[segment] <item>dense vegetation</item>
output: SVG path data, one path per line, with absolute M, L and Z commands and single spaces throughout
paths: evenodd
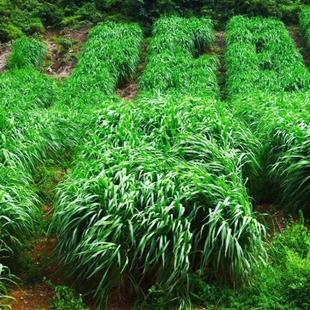
M 57 236 L 58 244 L 55 252 L 64 277 L 85 296 L 90 296 L 99 309 L 126 301 L 141 309 L 189 309 L 194 306 L 217 307 L 224 309 L 309 309 L 310 235 L 304 224 L 303 212 L 309 212 L 309 106 L 308 102 L 310 75 L 283 22 L 266 15 L 296 22 L 302 4 L 292 1 L 256 1 L 248 5 L 237 1 L 195 1 L 169 2 L 124 1 L 120 10 L 118 1 L 73 1 L 35 2 L 1 1 L 2 41 L 22 36 L 14 42 L 5 72 L 0 74 L 0 127 L 1 133 L 0 172 L 0 306 L 5 308 L 8 282 L 14 280 L 10 272 L 18 269 L 18 262 L 30 239 L 44 230 L 41 203 L 53 203 L 54 209 L 47 233 Z M 86 20 L 97 25 L 89 31 L 87 41 L 72 74 L 61 83 L 39 71 L 47 49 L 40 40 L 23 36 L 22 32 L 27 34 L 38 33 L 48 26 L 75 26 Z M 290 222 L 287 230 L 275 235 L 264 224 L 264 216 L 255 213 L 252 206 L 263 202 L 279 205 L 287 214 L 300 214 L 299 223 Z M 213 21 L 222 23 L 237 12 L 248 15 L 231 17 L 226 28 L 226 47 L 224 60 L 226 77 L 222 100 L 217 78 L 219 59 L 210 53 L 214 40 Z M 145 66 L 138 80 L 139 93 L 133 101 L 123 100 L 114 94 L 117 87 L 135 79 L 145 35 L 151 29 Z M 66 167 L 66 176 L 49 196 L 39 183 L 49 172 L 49 163 Z M 300 25 L 309 46 L 310 10 L 304 9 L 300 15 Z
M 153 1 L 136 1 L 128 0 L 124 1 L 116 0 L 92 0 L 88 1 L 82 0 L 54 0 L 50 1 L 28 0 L 23 1 L 19 0 L 0 0 L 0 41 L 7 41 L 18 38 L 23 34 L 29 35 L 42 33 L 50 26 L 63 28 L 66 27 L 80 26 L 86 23 L 96 24 L 103 20 L 134 22 L 138 22 L 148 33 L 151 29 L 151 26 L 155 20 L 163 14 L 171 14 L 185 17 L 198 16 L 210 16 L 215 23 L 217 27 L 224 28 L 228 19 L 235 15 L 242 14 L 253 16 L 275 17 L 290 23 L 297 23 L 299 14 L 303 6 L 310 4 L 308 0 L 261 0 L 251 1 L 229 0 L 213 1 L 215 0 L 199 0 L 191 1 L 187 0 Z

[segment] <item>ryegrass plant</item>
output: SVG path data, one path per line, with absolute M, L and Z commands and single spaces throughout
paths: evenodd
M 259 167 L 257 156 L 260 143 L 244 125 L 233 121 L 233 115 L 223 103 L 214 100 L 219 93 L 215 75 L 218 64 L 217 59 L 205 55 L 195 59 L 214 39 L 210 20 L 162 17 L 154 26 L 154 37 L 149 49 L 147 64 L 140 80 L 141 91 L 134 102 L 125 101 L 111 97 L 121 73 L 127 70 L 120 60 L 127 47 L 118 36 L 120 29 L 127 29 L 125 25 L 110 23 L 101 24 L 90 36 L 78 65 L 73 74 L 65 83 L 63 91 L 78 114 L 79 142 L 72 172 L 58 188 L 51 228 L 59 235 L 57 254 L 69 277 L 87 294 L 92 294 L 99 308 L 105 307 L 113 297 L 117 299 L 141 297 L 153 286 L 161 289 L 174 299 L 179 308 L 190 306 L 191 299 L 188 289 L 192 284 L 191 275 L 201 269 L 208 281 L 216 280 L 236 285 L 251 279 L 251 264 L 266 259 L 261 237 L 265 230 L 254 217 L 246 187 L 258 174 Z M 130 44 L 135 47 L 129 57 L 129 68 L 137 53 L 139 44 Z M 99 79 L 110 78 L 106 84 L 94 80 L 93 71 Z M 133 34 L 131 39 L 142 42 Z M 120 56 L 116 55 L 115 50 L 120 50 Z M 62 100 L 54 108 L 61 107 Z M 119 39 L 115 43 L 113 36 Z M 89 59 L 94 59 L 93 66 Z
M 229 96 L 234 96 L 252 92 L 256 90 L 271 93 L 302 91 L 309 90 L 310 80 L 310 76 L 305 66 L 301 55 L 296 48 L 294 43 L 283 23 L 277 20 L 260 18 L 250 18 L 237 16 L 232 18 L 227 27 L 226 38 L 227 50 L 225 56 L 225 60 L 227 71 L 227 92 Z M 240 57 L 235 56 L 240 54 Z
M 266 94 L 256 93 L 232 102 L 237 118 L 242 118 L 249 126 L 253 132 L 262 143 L 261 156 L 262 171 L 263 173 L 261 177 L 264 181 L 263 200 L 276 202 L 282 205 L 287 212 L 296 212 L 300 209 L 309 209 L 307 199 L 308 195 L 308 151 L 309 129 L 308 125 L 309 120 L 308 93 L 303 93 L 276 95 L 267 96 Z
M 207 47 L 213 44 L 214 38 L 212 22 L 208 19 L 204 18 L 200 19 L 194 18 L 166 17 L 162 17 L 155 22 L 153 30 L 153 38 L 148 48 L 147 64 L 139 81 L 139 86 L 141 90 L 155 93 L 171 94 L 175 93 L 214 98 L 219 98 L 219 90 L 215 73 L 218 68 L 219 63 L 217 58 L 213 56 L 204 55 L 195 60 Z
M 101 102 L 103 96 L 113 94 L 118 84 L 120 84 L 133 78 L 137 67 L 139 63 L 139 57 L 143 36 L 141 28 L 135 24 L 125 24 L 110 22 L 105 22 L 95 27 L 89 32 L 88 39 L 84 47 L 76 67 L 69 78 L 64 82 L 63 89 L 63 96 L 68 104 L 73 104 L 73 101 L 80 97 L 85 97 L 85 101 L 93 103 L 98 97 Z
M 206 271 L 211 279 L 215 278 L 234 283 L 244 280 L 243 276 L 246 271 L 250 272 L 250 263 L 256 254 L 263 255 L 264 251 L 260 240 L 263 229 L 253 217 L 246 191 L 238 173 L 226 170 L 237 166 L 230 161 L 229 156 L 221 153 L 224 161 L 220 171 L 218 162 L 207 164 L 195 160 L 191 162 L 168 156 L 157 150 L 147 146 L 142 149 L 125 147 L 112 149 L 105 142 L 95 145 L 85 145 L 84 150 L 71 175 L 61 186 L 52 223 L 57 229 L 60 239 L 58 251 L 69 276 L 74 277 L 79 286 L 84 283 L 89 293 L 94 293 L 101 307 L 107 302 L 111 293 L 121 298 L 124 294 L 137 293 L 149 285 L 157 283 L 161 287 L 186 299 L 189 273 L 201 268 Z M 217 147 L 206 140 L 209 147 L 213 146 L 212 152 Z M 87 156 L 89 147 L 92 151 Z M 215 175 L 217 168 L 219 176 Z
M 109 103 L 93 109 L 78 156 L 75 161 L 72 173 L 58 189 L 52 224 L 59 236 L 58 254 L 70 277 L 89 294 L 93 293 L 98 304 L 103 307 L 112 295 L 120 299 L 124 296 L 141 296 L 141 291 L 155 285 L 175 296 L 179 305 L 191 302 L 186 288 L 190 285 L 190 274 L 198 269 L 203 269 L 206 277 L 236 284 L 246 280 L 243 276 L 245 271 L 250 275 L 252 258 L 265 255 L 260 240 L 263 229 L 253 216 L 243 176 L 250 171 L 256 173 L 257 164 L 250 168 L 256 155 L 257 141 L 245 127 L 234 122 L 228 110 L 219 102 L 203 99 L 173 95 L 160 98 L 143 92 L 135 102 L 120 101 Z M 234 140 L 230 132 L 237 132 Z
M 41 42 L 37 40 L 26 37 L 21 38 L 16 40 L 13 45 L 12 52 L 9 57 L 7 62 L 6 69 L 15 69 L 28 68 L 30 67 L 35 69 L 39 69 L 42 61 L 47 51 L 45 45 Z
M 58 88 L 56 80 L 49 77 L 38 72 L 34 68 L 28 67 L 27 68 L 15 69 L 7 71 L 0 75 L 0 94 L 1 106 L 10 109 L 21 109 L 25 111 L 30 109 L 41 108 L 47 108 L 51 106 L 55 100 Z
M 36 195 L 30 185 L 31 177 L 25 173 L 18 167 L 7 167 L 1 166 L 0 201 L 1 206 L 0 211 L 0 220 L 1 224 L 0 239 L 1 248 L 12 253 L 10 255 L 14 254 L 16 249 L 20 249 L 23 244 L 29 237 L 33 236 L 35 232 L 34 228 L 38 225 L 42 215 L 37 205 L 37 200 Z
M 260 196 L 262 200 L 280 203 L 288 212 L 295 212 L 299 209 L 307 208 L 307 184 L 308 166 L 306 158 L 306 145 L 309 138 L 307 126 L 308 121 L 308 93 L 310 76 L 304 65 L 301 57 L 283 24 L 276 20 L 257 18 L 249 18 L 238 16 L 231 19 L 227 27 L 226 41 L 227 49 L 225 57 L 227 72 L 227 92 L 232 101 L 232 105 L 239 117 L 246 121 L 262 143 L 261 155 L 262 171 L 261 179 L 262 189 Z M 236 57 L 237 53 L 241 57 Z
M 153 26 L 152 31 L 154 38 L 151 45 L 148 49 L 149 55 L 155 54 L 159 54 L 164 51 L 180 52 L 180 50 L 187 51 L 191 54 L 196 57 L 207 47 L 209 47 L 213 44 L 214 40 L 213 25 L 211 19 L 207 18 L 182 18 L 175 16 L 163 16 L 156 21 Z
M 11 309 L 10 302 L 12 298 L 12 297 L 9 296 L 9 294 L 8 290 L 6 286 L 9 283 L 14 283 L 12 280 L 12 275 L 11 275 L 9 270 L 7 267 L 0 263 L 0 305 L 1 309 Z M 0 254 L 1 252 L 1 247 L 0 249 Z

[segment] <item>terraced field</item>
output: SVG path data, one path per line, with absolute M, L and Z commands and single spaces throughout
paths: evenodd
M 301 56 L 283 23 L 277 20 L 236 16 L 228 22 L 225 38 L 226 48 L 222 65 L 212 49 L 215 40 L 212 21 L 207 18 L 162 17 L 155 22 L 142 73 L 137 76 L 144 39 L 142 29 L 136 24 L 103 23 L 90 30 L 82 52 L 72 73 L 61 82 L 39 71 L 46 52 L 45 45 L 35 39 L 23 38 L 15 41 L 4 72 L 0 76 L 0 127 L 1 131 L 0 174 L 0 249 L 2 254 L 0 270 L 4 278 L 9 278 L 8 267 L 14 272 L 27 243 L 47 229 L 49 235 L 56 239 L 56 259 L 65 277 L 100 309 L 106 309 L 109 305 L 138 304 L 144 310 L 153 293 L 164 292 L 178 309 L 187 309 L 194 304 L 199 304 L 199 297 L 193 290 L 198 278 L 205 283 L 223 283 L 236 287 L 251 281 L 256 264 L 267 263 L 266 228 L 252 207 L 264 203 L 279 205 L 286 213 L 309 212 L 310 183 L 309 176 L 309 99 L 310 75 Z M 138 92 L 133 100 L 124 100 L 116 95 L 116 89 L 135 80 Z M 310 14 L 305 10 L 301 16 L 301 27 L 307 39 L 310 22 Z M 1 280 L 0 285 L 3 307 L 7 304 L 5 280 Z M 54 184 L 42 183 L 54 168 Z M 225 85 L 220 90 L 220 68 L 225 70 Z M 41 208 L 51 205 L 47 212 Z M 50 215 L 47 226 L 45 218 Z

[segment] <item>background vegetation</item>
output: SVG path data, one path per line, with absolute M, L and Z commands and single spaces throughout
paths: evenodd
M 120 21 L 127 21 L 138 22 L 148 33 L 151 29 L 151 26 L 156 19 L 163 14 L 172 14 L 186 17 L 195 16 L 207 16 L 211 17 L 217 28 L 223 28 L 228 19 L 234 15 L 243 14 L 250 16 L 254 16 L 275 17 L 289 23 L 296 23 L 300 12 L 303 6 L 310 4 L 308 0 L 259 0 L 251 1 L 229 0 L 213 1 L 215 0 L 197 0 L 193 1 L 185 0 L 174 0 L 164 1 L 160 0 L 150 1 L 143 0 L 139 1 L 127 0 L 123 1 L 117 0 L 92 0 L 88 1 L 82 0 L 53 0 L 49 1 L 27 0 L 0 0 L 0 41 L 5 42 L 20 37 L 22 34 L 31 35 L 35 33 L 39 34 L 49 27 L 57 27 L 62 28 L 70 26 L 80 27 L 86 23 L 95 24 L 103 20 Z

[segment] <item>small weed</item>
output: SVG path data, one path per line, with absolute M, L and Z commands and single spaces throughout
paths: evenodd
M 44 282 L 54 289 L 55 293 L 54 297 L 50 299 L 50 306 L 52 309 L 63 310 L 89 310 L 85 306 L 82 299 L 81 295 L 76 293 L 74 289 L 67 287 L 69 286 L 55 286 L 51 281 L 44 278 Z
M 72 41 L 68 39 L 65 38 L 61 38 L 58 42 L 60 46 L 61 46 L 63 51 L 67 51 L 68 49 L 72 47 Z

